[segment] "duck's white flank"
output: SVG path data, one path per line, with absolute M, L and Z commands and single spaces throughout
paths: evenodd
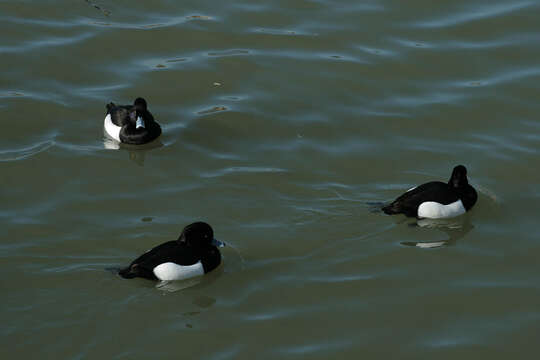
M 433 219 L 444 218 L 448 218 L 458 216 L 464 214 L 466 211 L 461 200 L 457 201 L 447 205 L 444 205 L 436 202 L 430 201 L 422 203 L 418 208 L 418 214 L 417 214 L 419 218 L 429 218 Z
M 204 270 L 201 262 L 200 261 L 195 264 L 184 266 L 180 265 L 170 262 L 163 263 L 155 267 L 153 271 L 156 277 L 160 280 L 166 281 L 177 280 L 182 280 L 198 276 L 204 275 Z
M 107 135 L 119 142 L 120 142 L 120 138 L 119 136 L 121 128 L 121 127 L 115 125 L 112 121 L 110 114 L 107 114 L 104 121 L 104 129 Z

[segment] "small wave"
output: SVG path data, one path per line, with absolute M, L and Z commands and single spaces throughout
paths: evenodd
M 365 280 L 369 280 L 375 278 L 375 275 L 357 274 L 351 274 L 347 275 L 330 275 L 314 276 L 306 278 L 305 281 L 309 282 L 324 283 L 334 283 L 353 282 Z
M 257 28 L 252 28 L 248 30 L 249 32 L 260 33 L 271 35 L 284 36 L 314 36 L 318 35 L 316 33 L 312 33 L 306 32 L 299 30 L 275 29 L 267 28 L 261 28 L 255 27 Z
M 79 24 L 87 25 L 95 27 L 102 27 L 124 29 L 128 29 L 151 30 L 159 28 L 163 28 L 174 27 L 186 23 L 196 21 L 217 21 L 218 17 L 214 16 L 197 14 L 174 16 L 165 16 L 161 14 L 147 14 L 144 19 L 139 22 L 126 22 L 110 21 L 111 17 L 107 17 L 108 21 L 97 21 L 92 18 L 86 18 L 79 20 Z
M 55 145 L 55 141 L 51 140 L 47 140 L 38 143 L 31 146 L 19 149 L 13 150 L 0 150 L 0 162 L 16 161 L 25 159 L 42 152 L 45 151 L 54 145 Z
M 358 45 L 360 46 L 356 46 L 356 48 L 362 51 L 371 55 L 373 55 L 385 57 L 395 57 L 399 54 L 395 51 L 386 49 L 369 47 L 368 46 Z
M 129 84 L 117 84 L 113 85 L 105 85 L 89 87 L 82 87 L 73 91 L 81 98 L 88 99 L 88 98 L 95 99 L 99 99 L 99 100 L 103 99 L 104 95 L 111 94 L 111 95 L 116 93 L 123 89 L 127 88 Z
M 324 52 L 320 52 L 293 50 L 289 50 L 285 51 L 281 50 L 267 50 L 265 51 L 259 51 L 258 54 L 269 58 L 290 58 L 300 60 L 330 60 L 334 61 L 336 60 L 354 63 L 364 64 L 368 64 L 369 62 L 360 58 L 351 55 L 345 54 L 340 54 Z
M 198 111 L 197 114 L 201 115 L 205 115 L 214 113 L 221 112 L 229 110 L 230 109 L 224 106 L 215 106 L 211 108 Z
M 216 57 L 233 56 L 244 55 L 248 55 L 252 52 L 250 50 L 242 49 L 227 49 L 229 50 L 217 51 L 212 51 L 207 53 L 207 56 Z
M 520 155 L 529 155 L 533 156 L 539 152 L 538 148 L 534 144 L 528 145 L 512 139 L 511 137 L 507 135 L 499 136 L 482 134 L 478 133 L 479 134 L 472 134 L 474 141 L 473 145 L 475 149 L 484 151 L 491 154 L 496 157 L 508 159 L 516 158 Z
M 501 204 L 502 203 L 502 199 L 494 192 L 486 187 L 481 185 L 475 184 L 473 184 L 478 190 L 481 193 L 485 195 L 489 198 L 495 203 L 497 204 Z
M 526 2 L 519 2 L 500 4 L 497 5 L 491 4 L 483 6 L 476 6 L 473 8 L 469 7 L 465 8 L 460 11 L 438 19 L 421 22 L 416 23 L 416 26 L 426 28 L 443 28 L 460 25 L 468 22 L 497 17 L 501 15 L 505 15 L 528 7 L 536 3 L 528 1 Z
M 540 75 L 540 67 L 536 66 L 531 66 L 523 68 L 515 68 L 513 69 L 506 67 L 500 71 L 482 80 L 465 80 L 459 81 L 454 84 L 457 87 L 469 87 L 490 86 L 520 81 Z
M 99 145 L 81 144 L 76 144 L 64 142 L 56 142 L 55 144 L 56 146 L 65 150 L 77 152 L 81 153 L 85 153 L 99 151 L 103 149 L 103 146 L 100 142 Z
M 62 46 L 71 45 L 88 39 L 94 36 L 94 34 L 85 32 L 78 35 L 74 35 L 67 37 L 49 37 L 38 40 L 35 40 L 21 43 L 20 45 L 10 46 L 4 46 L 0 47 L 0 52 L 9 53 L 13 53 L 24 52 L 39 49 L 46 47 L 48 49 L 52 47 L 58 47 Z
M 24 92 L 20 91 L 9 91 L 1 93 L 0 94 L 0 98 L 17 98 L 26 96 L 26 94 Z
M 286 169 L 271 167 L 261 167 L 239 166 L 229 167 L 218 170 L 213 172 L 209 172 L 201 174 L 202 177 L 209 177 L 207 178 L 215 177 L 219 177 L 231 174 L 238 173 L 280 173 L 287 172 Z
M 344 339 L 342 338 L 338 340 L 330 340 L 326 339 L 323 341 L 315 341 L 311 343 L 305 343 L 307 344 L 289 346 L 278 349 L 279 353 L 291 354 L 300 355 L 306 355 L 310 354 L 315 356 L 323 352 L 335 351 L 336 353 L 329 357 L 338 357 L 339 351 L 341 351 L 345 348 L 350 346 L 354 343 L 352 339 Z
M 457 49 L 474 50 L 499 49 L 521 48 L 530 44 L 532 46 L 540 41 L 540 37 L 538 34 L 522 32 L 524 33 L 510 34 L 503 37 L 498 37 L 494 39 L 483 39 L 474 41 L 469 39 L 451 40 L 449 41 L 445 40 L 434 42 L 432 47 L 441 51 L 453 51 Z
M 49 20 L 30 18 L 23 18 L 11 16 L 0 16 L 0 21 L 3 23 L 9 23 L 27 25 L 37 25 L 45 27 L 56 28 L 76 27 L 81 25 L 75 21 L 71 21 L 61 20 L 63 21 L 55 20 Z

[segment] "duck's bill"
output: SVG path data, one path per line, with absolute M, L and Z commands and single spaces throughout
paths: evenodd
M 217 247 L 225 247 L 226 245 L 225 243 L 218 240 L 214 238 L 212 241 L 212 245 L 216 246 Z
M 136 129 L 141 128 L 145 128 L 145 124 L 144 121 L 141 116 L 138 116 L 136 122 Z

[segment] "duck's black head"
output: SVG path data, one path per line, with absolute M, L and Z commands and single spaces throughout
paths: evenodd
M 212 245 L 219 246 L 223 246 L 223 244 L 215 239 L 212 227 L 208 224 L 204 222 L 195 222 L 185 227 L 177 240 L 181 243 L 184 243 L 189 246 L 198 247 L 204 247 Z
M 467 173 L 467 169 L 463 165 L 459 165 L 455 167 L 454 168 L 451 177 L 448 183 L 451 186 L 456 188 L 460 188 L 465 186 L 468 185 Z
M 146 111 L 147 109 L 147 104 L 144 98 L 138 97 L 134 102 L 134 107 L 135 107 L 137 111 Z
M 129 114 L 129 117 L 132 123 L 137 129 L 141 127 L 145 129 L 145 124 L 144 119 L 149 120 L 149 113 L 147 109 L 147 104 L 144 99 L 139 97 L 140 98 L 135 99 L 133 107 Z

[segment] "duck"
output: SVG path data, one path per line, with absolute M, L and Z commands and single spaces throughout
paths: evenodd
M 155 121 L 153 116 L 148 109 L 146 100 L 138 96 L 132 105 L 117 105 L 112 102 L 106 105 L 107 112 L 104 122 L 104 130 L 107 135 L 118 142 L 126 144 L 139 145 L 148 143 L 154 140 L 160 136 L 162 131 L 160 125 Z
M 126 267 L 120 270 L 117 274 L 126 279 L 130 279 L 139 277 L 145 279 L 166 281 L 183 280 L 203 275 L 210 272 L 218 267 L 221 262 L 221 255 L 218 248 L 226 245 L 224 243 L 215 239 L 212 227 L 208 224 L 204 222 L 195 222 L 184 227 L 178 239 L 163 243 L 149 250 L 134 260 Z
M 454 167 L 451 177 L 447 183 L 439 181 L 433 181 L 411 188 L 388 205 L 382 208 L 383 212 L 389 215 L 399 214 L 403 214 L 409 217 L 426 218 L 432 219 L 451 218 L 461 215 L 468 211 L 475 205 L 478 196 L 476 190 L 468 183 L 466 166 L 459 165 Z

